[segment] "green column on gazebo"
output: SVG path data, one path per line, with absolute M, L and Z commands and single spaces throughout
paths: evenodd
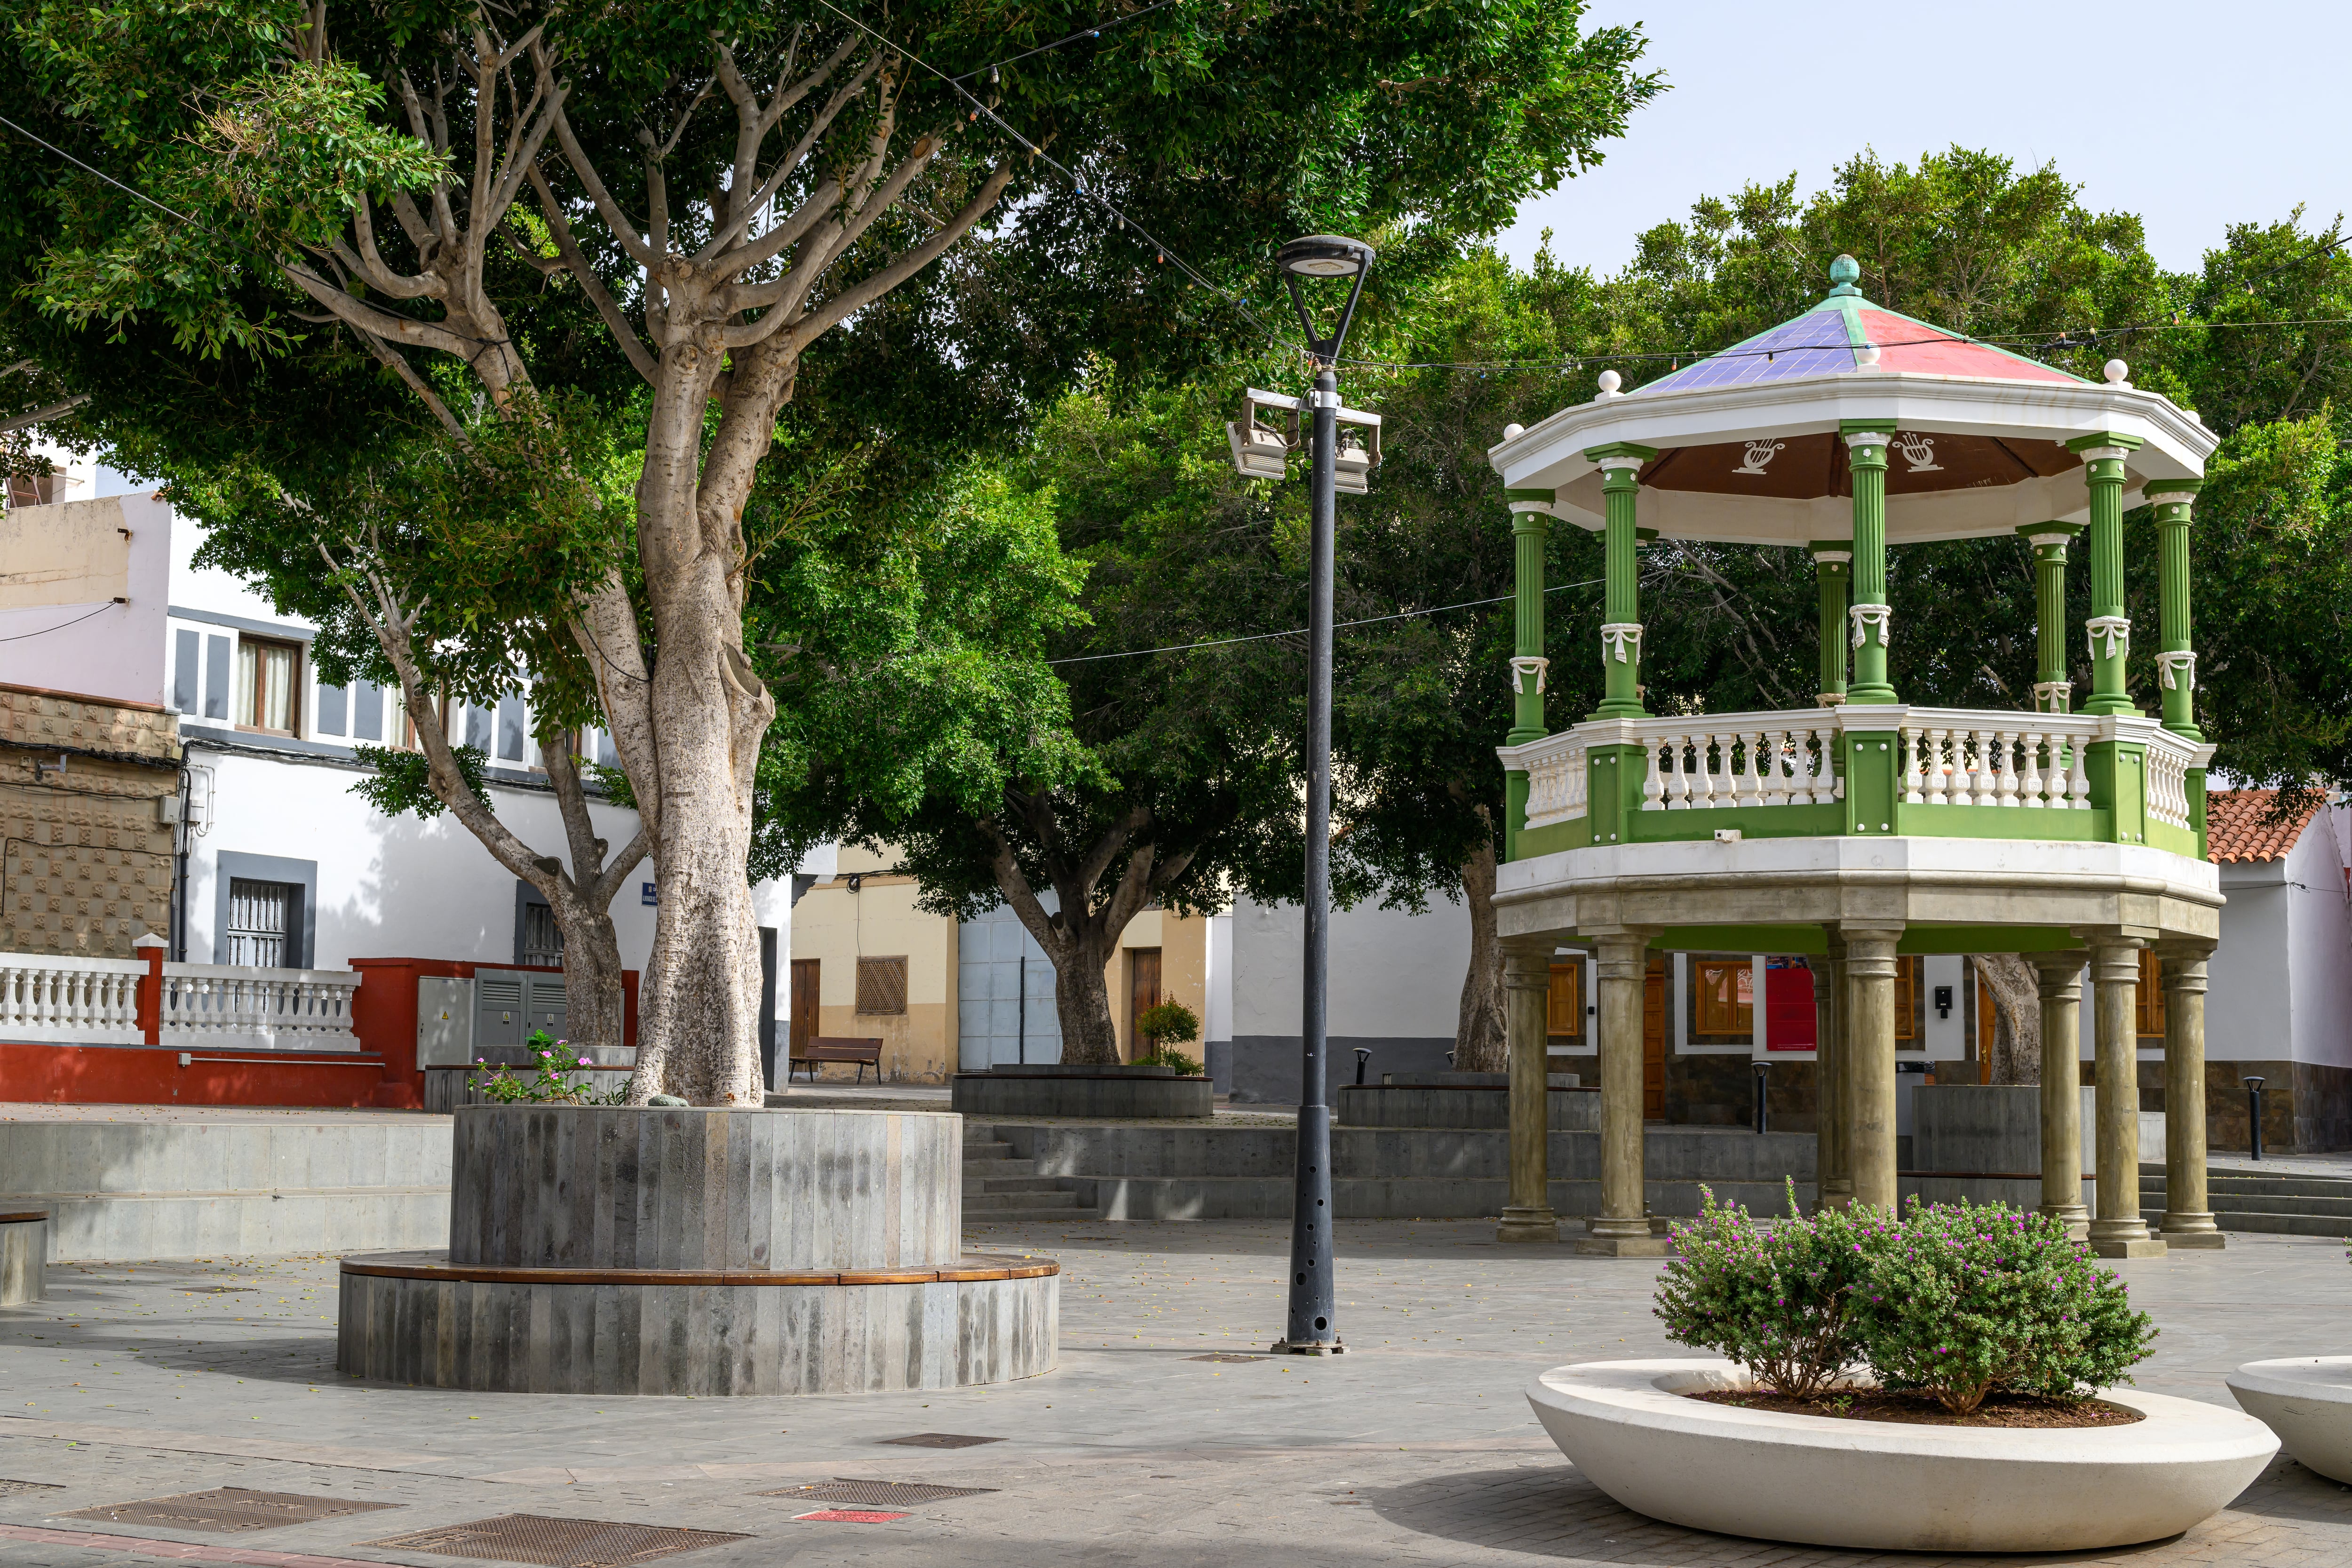
M 2068 542 L 2083 526 L 2054 520 L 2021 525 L 2017 531 L 2028 541 L 2033 552 L 2037 594 L 2038 657 L 2033 695 L 2035 711 L 2063 713 L 2072 711 L 2072 684 L 2067 676 L 2068 658 L 2065 620 Z
M 1603 471 L 1605 567 L 1605 605 L 1601 650 L 1604 674 L 1604 697 L 1592 717 L 1597 719 L 1638 718 L 1646 715 L 1639 692 L 1643 634 L 1639 604 L 1637 510 L 1640 467 L 1657 454 L 1652 448 L 1622 442 L 1585 452 Z
M 2074 438 L 2066 445 L 2083 458 L 2089 498 L 2089 544 L 2093 611 L 2087 626 L 2093 672 L 2093 691 L 2082 712 L 2103 715 L 2136 713 L 2128 695 L 2126 674 L 2130 626 L 2126 611 L 2121 536 L 2122 494 L 2126 482 L 2125 461 L 2143 443 L 2137 438 L 2108 431 Z
M 2192 506 L 2201 481 L 2189 479 L 2150 481 L 2145 488 L 2147 500 L 2153 504 L 2159 544 L 2159 650 L 2157 657 L 2163 726 L 2196 742 L 2204 740 L 2192 717 L 2196 659 L 2192 644 L 2189 569 L 2189 531 Z
M 1895 427 L 1892 422 L 1846 421 L 1839 428 L 1847 447 L 1853 494 L 1853 603 L 1849 610 L 1854 675 L 1848 694 L 1849 705 L 1892 704 L 1898 700 L 1888 678 L 1887 650 L 1891 629 L 1891 609 L 1886 600 L 1885 489 L 1887 443 Z
M 1544 653 L 1545 562 L 1553 493 L 1547 490 L 1512 490 L 1506 495 L 1513 513 L 1515 622 L 1514 651 L 1508 664 L 1513 689 L 1513 724 L 1506 742 L 1514 747 L 1541 739 L 1547 734 L 1544 699 L 1548 661 Z M 1506 773 L 1505 858 L 1511 858 L 1525 816 L 1529 785 L 1526 771 L 1516 768 Z
M 1819 682 L 1817 700 L 1824 707 L 1844 702 L 1847 696 L 1847 611 L 1853 555 L 1850 541 L 1813 541 L 1808 548 L 1816 564 L 1819 596 Z

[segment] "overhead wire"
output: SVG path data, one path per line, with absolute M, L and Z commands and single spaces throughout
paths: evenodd
M 1045 661 L 1048 667 L 1139 657 L 1172 652 L 1187 652 L 1258 641 L 1308 635 L 1309 627 L 1297 628 L 1156 647 L 1071 657 Z M 1510 601 L 1516 595 L 1503 595 L 1338 623 L 1333 627 L 1334 632 L 1374 624 L 1432 616 L 1464 608 L 1477 607 Z M 1601 585 L 1606 579 L 1591 579 L 1546 588 L 1547 595 L 1580 587 Z
M 971 79 L 1082 40 L 1098 38 L 1102 32 L 1122 26 L 1150 13 L 1181 2 L 1181 0 L 1153 0 L 1153 2 L 1124 16 L 1108 20 L 1046 44 L 962 74 L 956 80 Z

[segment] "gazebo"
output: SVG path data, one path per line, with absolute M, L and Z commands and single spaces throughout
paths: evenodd
M 2101 384 L 1883 309 L 1859 293 L 1855 261 L 1838 257 L 1829 294 L 1804 314 L 1629 394 L 1606 372 L 1597 396 L 1523 429 L 1513 426 L 1490 453 L 1515 517 L 1517 620 L 1505 855 L 1495 901 L 1505 943 L 1514 1114 L 1508 1239 L 1557 1239 L 1545 1182 L 1546 988 L 1553 952 L 1571 942 L 1596 951 L 1602 1198 L 1580 1249 L 1622 1256 L 1663 1252 L 1644 1213 L 1641 1035 L 1647 953 L 1718 950 L 1815 955 L 1831 980 L 1817 991 L 1821 1097 L 1817 1175 L 1822 1202 L 1894 1208 L 1897 1196 L 1895 984 L 1900 954 L 2023 952 L 2039 968 L 2042 1039 L 2074 1041 L 2087 963 L 2095 1005 L 2095 1215 L 2082 1205 L 2075 1073 L 2042 1073 L 2042 1203 L 2109 1258 L 2222 1244 L 2206 1204 L 2202 1001 L 2222 898 L 2203 842 L 2206 744 L 2193 723 L 2188 529 L 2213 434 L 2111 360 Z M 1642 696 L 1641 542 L 1663 537 L 1807 550 L 1819 580 L 1820 689 L 1816 707 L 1784 711 L 1651 713 Z M 2031 712 L 1932 709 L 1905 703 L 1888 662 L 1902 636 L 1884 590 L 1890 545 L 2016 533 L 2031 542 L 2038 584 L 2039 664 Z M 1605 535 L 1605 620 L 1596 648 L 1607 682 L 1598 710 L 1557 731 L 1545 722 L 1544 540 L 1558 522 Z M 2139 1213 L 2136 1005 L 2143 948 L 2162 957 L 2168 1183 L 2159 1240 Z M 2160 542 L 2159 718 L 2142 714 L 2128 693 L 2121 518 L 2152 503 Z M 2065 574 L 2078 537 L 2089 554 L 2091 690 L 2078 695 L 2066 679 Z

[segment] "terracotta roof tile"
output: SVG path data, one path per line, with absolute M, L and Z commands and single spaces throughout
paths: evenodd
M 2209 791 L 2207 801 L 2209 858 L 2214 862 L 2264 862 L 2282 858 L 2293 848 L 2325 799 L 2315 793 L 2308 796 L 2305 805 L 2281 820 L 2272 820 L 2278 792 L 2273 788 Z

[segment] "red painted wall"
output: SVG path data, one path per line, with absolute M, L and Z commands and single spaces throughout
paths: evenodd
M 352 998 L 353 1028 L 362 1047 L 356 1056 L 316 1053 L 75 1046 L 0 1041 L 0 1100 L 61 1103 L 422 1109 L 425 1074 L 415 1064 L 417 980 L 426 976 L 472 978 L 478 966 L 472 963 L 409 958 L 351 960 L 362 980 Z M 625 1038 L 634 1044 L 638 1026 L 638 972 L 624 973 Z M 160 963 L 154 975 L 142 980 L 140 992 L 142 1018 L 152 1028 L 160 1009 Z
M 190 1066 L 180 1066 L 181 1051 L 169 1048 L 0 1043 L 0 1097 L 8 1100 L 88 1104 L 220 1105 L 347 1108 L 376 1105 L 386 1065 L 371 1056 L 331 1059 L 292 1053 L 190 1050 Z

